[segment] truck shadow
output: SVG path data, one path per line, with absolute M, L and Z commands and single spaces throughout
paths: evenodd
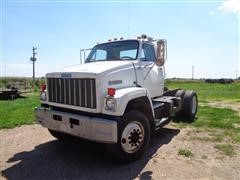
M 34 150 L 27 152 L 21 152 L 16 154 L 7 161 L 10 163 L 14 162 L 16 164 L 2 171 L 2 175 L 8 179 L 74 179 L 132 179 L 138 176 L 141 179 L 150 179 L 153 172 L 147 171 L 140 174 L 143 169 L 149 161 L 153 158 L 157 151 L 162 145 L 167 144 L 181 131 L 178 129 L 163 128 L 161 131 L 159 136 L 153 136 L 151 140 L 149 149 L 141 159 L 133 163 L 124 165 L 120 165 L 114 162 L 110 156 L 107 153 L 103 144 L 96 143 L 80 140 L 74 140 L 70 142 L 64 143 L 57 141 L 52 141 L 36 146 Z

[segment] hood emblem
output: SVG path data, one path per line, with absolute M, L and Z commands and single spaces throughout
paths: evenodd
M 62 73 L 61 76 L 61 78 L 71 78 L 73 76 L 69 73 Z

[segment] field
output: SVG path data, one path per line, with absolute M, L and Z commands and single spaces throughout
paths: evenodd
M 34 107 L 36 107 L 40 105 L 39 98 L 39 86 L 44 82 L 44 78 L 36 78 L 34 83 L 31 78 L 23 77 L 2 77 L 4 78 L 0 78 L 0 90 L 11 89 L 11 87 L 16 87 L 20 92 L 24 92 L 20 97 L 15 100 L 0 100 L 0 129 L 7 128 L 11 128 L 25 124 L 30 124 L 34 123 L 35 118 L 34 113 Z
M 166 80 L 166 86 L 170 88 L 192 89 L 197 92 L 199 101 L 199 105 L 197 118 L 194 122 L 190 124 L 185 122 L 181 120 L 175 119 L 173 125 L 183 127 L 188 127 L 188 126 L 205 128 L 208 131 L 212 129 L 221 129 L 221 133 L 215 133 L 212 139 L 222 140 L 227 137 L 231 139 L 231 141 L 236 142 L 240 142 L 240 111 L 239 107 L 240 97 L 240 82 L 236 82 L 232 84 L 209 84 L 202 81 L 180 81 Z M 39 97 L 39 92 L 35 92 L 33 93 L 29 93 L 13 101 L 9 100 L 0 101 L 0 129 L 7 128 L 11 128 L 25 124 L 33 124 L 35 119 L 34 112 L 34 107 L 40 106 Z
M 199 104 L 197 118 L 193 123 L 189 124 L 181 121 L 175 120 L 175 125 L 185 127 L 189 126 L 200 127 L 207 129 L 205 130 L 218 129 L 222 129 L 221 133 L 216 133 L 214 138 L 221 140 L 226 137 L 230 137 L 232 142 L 240 142 L 240 104 L 239 106 L 240 98 L 240 82 L 236 82 L 231 84 L 212 84 L 206 83 L 202 81 L 167 81 L 166 84 L 167 87 L 172 88 L 191 89 L 197 92 L 198 96 Z
M 197 120 L 190 124 L 182 122 L 178 122 L 178 120 L 175 120 L 177 126 L 191 126 L 207 128 L 219 128 L 224 131 L 224 135 L 232 137 L 232 140 L 235 141 L 240 142 L 240 129 L 239 131 L 240 123 L 239 105 L 240 99 L 240 82 L 236 82 L 231 84 L 212 84 L 206 83 L 202 81 L 180 81 L 166 80 L 166 86 L 170 88 L 192 89 L 197 92 L 199 101 L 199 106 Z M 35 92 L 33 93 L 28 93 L 13 101 L 9 100 L 0 101 L 0 129 L 7 128 L 11 128 L 25 124 L 30 124 L 34 123 L 34 107 L 40 106 L 39 99 L 39 92 Z M 29 82 L 29 79 L 24 79 L 19 82 Z M 6 84 L 8 84 L 6 80 Z
M 188 90 L 190 89 L 196 91 L 198 95 L 200 103 L 201 102 L 221 101 L 222 101 L 235 103 L 240 102 L 240 81 L 230 84 L 222 84 L 216 83 L 212 84 L 210 83 L 206 83 L 203 81 L 180 81 L 167 80 L 166 82 L 166 86 L 170 88 L 179 88 Z
M 240 83 L 236 82 L 232 84 L 223 85 L 217 84 L 208 84 L 201 81 L 178 81 L 168 80 L 166 84 L 171 88 L 193 89 L 198 93 L 199 103 L 198 114 L 196 120 L 192 123 L 183 122 L 184 120 L 174 119 L 174 121 L 162 129 L 158 135 L 152 137 L 147 151 L 141 159 L 133 163 L 120 166 L 112 161 L 111 157 L 106 152 L 106 150 L 102 144 L 79 141 L 79 140 L 63 143 L 58 141 L 50 135 L 46 128 L 34 123 L 34 107 L 39 105 L 39 92 L 25 94 L 25 97 L 12 101 L 0 101 L 0 155 L 1 171 L 0 179 L 80 179 L 98 179 L 102 177 L 106 179 L 148 179 L 178 179 L 239 179 L 240 143 L 240 109 L 239 104 L 240 100 L 239 93 Z M 47 163 L 47 167 L 42 165 Z M 31 125 L 22 125 L 24 124 L 33 124 Z M 17 126 L 21 127 L 13 128 Z
M 190 124 L 185 123 L 181 123 L 178 125 L 185 125 L 198 126 L 212 128 L 219 128 L 237 131 L 240 129 L 235 127 L 240 127 L 239 113 L 240 91 L 240 82 L 236 82 L 232 84 L 209 84 L 202 81 L 180 81 L 166 80 L 166 87 L 172 88 L 191 89 L 197 92 L 199 101 L 198 119 L 194 123 Z M 39 106 L 39 92 L 25 94 L 20 98 L 13 101 L 9 100 L 0 101 L 0 129 L 5 128 L 12 128 L 24 124 L 29 124 L 34 123 L 34 116 L 33 111 L 35 107 Z
M 25 124 L 30 124 L 34 123 L 35 118 L 34 113 L 34 107 L 36 107 L 40 105 L 38 93 L 28 93 L 15 100 L 1 100 L 0 103 L 0 129 L 7 128 L 11 128 Z

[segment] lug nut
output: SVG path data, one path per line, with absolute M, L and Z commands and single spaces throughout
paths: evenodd
M 123 145 L 124 144 L 126 143 L 126 139 L 124 137 L 122 140 Z

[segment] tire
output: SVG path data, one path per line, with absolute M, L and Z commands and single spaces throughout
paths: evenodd
M 197 113 L 198 107 L 198 101 L 197 94 L 193 91 L 188 91 L 180 90 L 174 95 L 177 97 L 181 97 L 182 99 L 182 107 L 180 111 L 176 113 L 176 117 L 183 118 L 187 120 L 189 122 L 193 122 Z
M 183 90 L 178 90 L 175 95 L 175 97 L 180 97 L 182 100 L 182 106 L 181 110 L 176 113 L 175 116 L 178 117 L 182 118 L 184 116 L 184 112 L 183 108 L 184 100 L 185 91 Z
M 185 91 L 184 95 L 182 99 L 183 99 L 182 107 L 180 111 L 177 113 L 176 114 L 177 117 L 186 118 L 187 121 L 189 122 L 193 122 L 197 113 L 198 107 L 198 101 L 197 94 L 195 92 L 191 91 Z
M 62 141 L 69 140 L 73 138 L 73 136 L 60 132 L 54 130 L 48 129 L 48 130 L 53 137 L 57 138 L 57 139 Z
M 149 121 L 146 116 L 142 113 L 138 111 L 131 111 L 126 114 L 123 117 L 119 122 L 118 125 L 118 142 L 115 144 L 106 144 L 106 147 L 109 153 L 112 155 L 114 159 L 121 163 L 127 163 L 135 161 L 141 157 L 146 150 L 149 144 L 150 136 L 150 128 Z
M 185 93 L 185 91 L 183 90 L 178 90 L 175 95 L 177 97 L 181 97 L 183 100 Z

